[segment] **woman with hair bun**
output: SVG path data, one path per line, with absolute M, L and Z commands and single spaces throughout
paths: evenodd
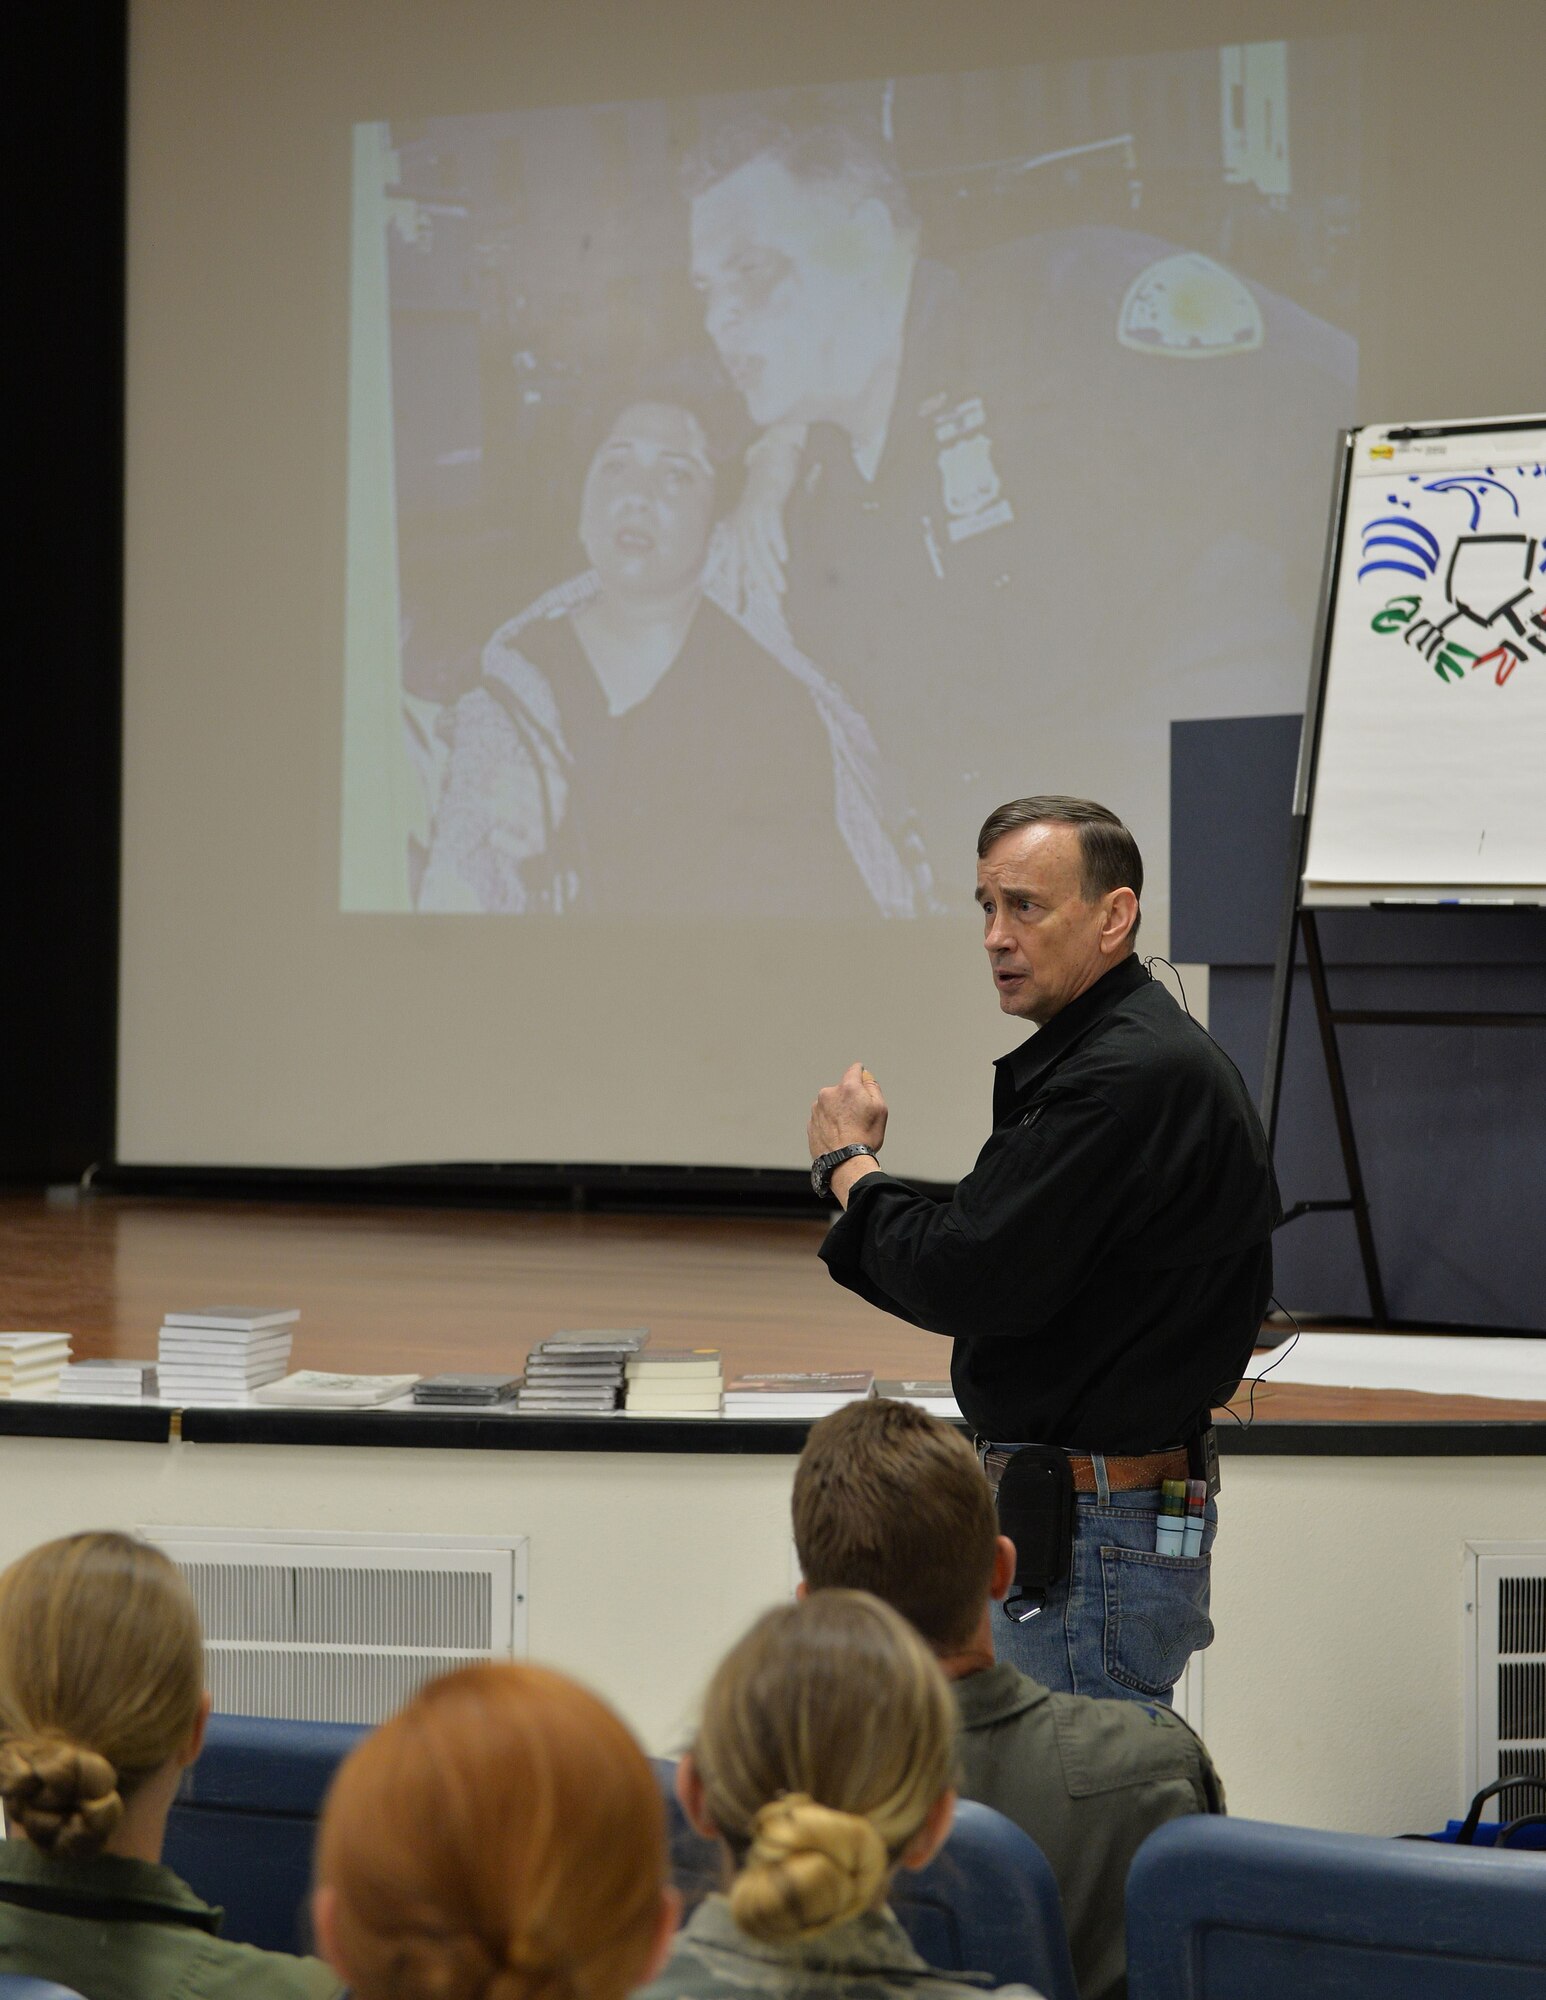
M 862 1983 L 864 2000 L 885 2000 L 890 1991 L 923 2000 L 983 2000 L 984 1989 L 930 1970 L 915 1952 L 885 1899 L 896 1869 L 924 1867 L 948 1836 L 954 1808 L 955 1707 L 939 1666 L 915 1630 L 889 1607 L 863 1592 L 828 1588 L 766 1614 L 726 1657 L 710 1683 L 694 1745 L 678 1766 L 677 1795 L 696 1830 L 723 1843 L 730 1866 L 728 1893 L 705 1899 L 680 1935 L 664 1971 L 642 2000 L 848 2000 Z M 1031 1995 L 1027 1987 L 1004 1987 L 1000 1994 Z
M 556 1672 L 518 1663 L 491 1663 L 466 1667 L 431 1683 L 344 1761 L 329 1793 L 318 1834 L 314 1915 L 321 1948 L 359 2000 L 621 2000 L 661 1966 L 679 1914 L 679 1900 L 669 1883 L 663 1800 L 649 1762 L 624 1724 L 602 1701 Z
M 0 1792 L 9 1838 L 0 1843 L 0 1971 L 53 1979 L 97 2000 L 332 2000 L 340 1984 L 323 1964 L 220 1939 L 220 1916 L 160 1861 L 166 1821 L 182 1773 L 199 1755 L 211 1703 L 203 1684 L 202 1636 L 193 1599 L 175 1566 L 160 1552 L 119 1533 L 92 1531 L 49 1542 L 0 1573 Z

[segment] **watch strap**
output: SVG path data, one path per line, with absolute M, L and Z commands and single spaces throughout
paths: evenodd
M 820 1155 L 812 1164 L 810 1175 L 813 1190 L 818 1199 L 824 1199 L 828 1194 L 832 1175 L 838 1166 L 851 1159 L 862 1156 L 873 1158 L 877 1157 L 876 1149 L 864 1143 L 857 1143 Z

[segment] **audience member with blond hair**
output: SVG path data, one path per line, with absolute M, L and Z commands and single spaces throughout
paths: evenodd
M 930 1970 L 916 1954 L 885 1899 L 896 1869 L 924 1867 L 947 1837 L 953 1813 L 954 1706 L 940 1669 L 915 1631 L 889 1607 L 858 1591 L 829 1591 L 767 1613 L 731 1651 L 710 1682 L 696 1739 L 678 1769 L 678 1796 L 698 1832 L 723 1842 L 731 1869 L 728 1893 L 706 1898 L 686 1925 L 647 2000 L 841 2000 L 862 1984 L 865 2000 L 885 2000 L 892 1991 L 930 2000 L 962 2000 L 983 1990 Z
M 649 1762 L 625 1725 L 602 1701 L 556 1672 L 520 1663 L 469 1665 L 430 1684 L 343 1762 L 328 1796 L 318 1836 L 314 1916 L 321 1947 L 358 2000 L 620 2000 L 661 1966 L 679 1913 L 679 1900 L 669 1884 L 663 1801 Z
M 181 1774 L 199 1754 L 210 1706 L 203 1684 L 202 1640 L 197 1612 L 183 1579 L 165 1555 L 122 1534 L 96 1531 L 49 1542 L 0 1573 L 0 1794 L 10 1838 L 0 1843 L 0 1971 L 52 1979 L 93 2000 L 323 2000 L 339 1992 L 339 1983 L 323 1964 L 220 1939 L 220 1916 L 160 1862 L 166 1821 Z
M 1182 1815 L 1223 1811 L 1222 1789 L 1204 1745 L 1182 1719 L 1161 1704 L 1054 1692 L 994 1655 L 995 1612 L 1015 1579 L 1016 1550 L 999 1532 L 992 1489 L 973 1449 L 959 1430 L 907 1402 L 872 1399 L 843 1408 L 813 1425 L 796 1471 L 792 1509 L 796 1548 L 807 1592 L 869 1590 L 904 1615 L 927 1641 L 949 1680 L 959 1718 L 958 1767 L 962 1796 L 987 1804 L 1018 1823 L 1041 1846 L 1058 1880 L 1082 2000 L 1120 2000 L 1125 1990 L 1124 1898 L 1128 1868 L 1139 1846 L 1158 1825 Z

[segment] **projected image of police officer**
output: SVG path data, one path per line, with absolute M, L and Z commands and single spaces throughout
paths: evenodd
M 1156 236 L 1096 223 L 1020 235 L 947 264 L 933 255 L 892 150 L 858 119 L 802 129 L 755 114 L 718 130 L 688 164 L 692 272 L 709 338 L 759 435 L 747 455 L 747 493 L 732 519 L 741 580 L 778 598 L 796 646 L 823 665 L 869 721 L 931 859 L 967 848 L 986 798 L 1014 789 L 1030 742 L 1051 735 L 1066 767 L 1149 766 L 1158 806 L 1169 718 L 1245 679 L 1265 690 L 1297 666 L 1306 603 L 1313 604 L 1321 522 L 1301 498 L 1325 485 L 1317 456 L 1349 406 L 1354 350 L 1349 338 L 1290 302 Z

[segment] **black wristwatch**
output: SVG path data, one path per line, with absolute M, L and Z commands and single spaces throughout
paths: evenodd
M 876 1149 L 861 1143 L 846 1146 L 822 1155 L 813 1161 L 810 1173 L 811 1184 L 817 1199 L 823 1199 L 828 1195 L 832 1173 L 841 1164 L 858 1156 L 877 1157 Z

